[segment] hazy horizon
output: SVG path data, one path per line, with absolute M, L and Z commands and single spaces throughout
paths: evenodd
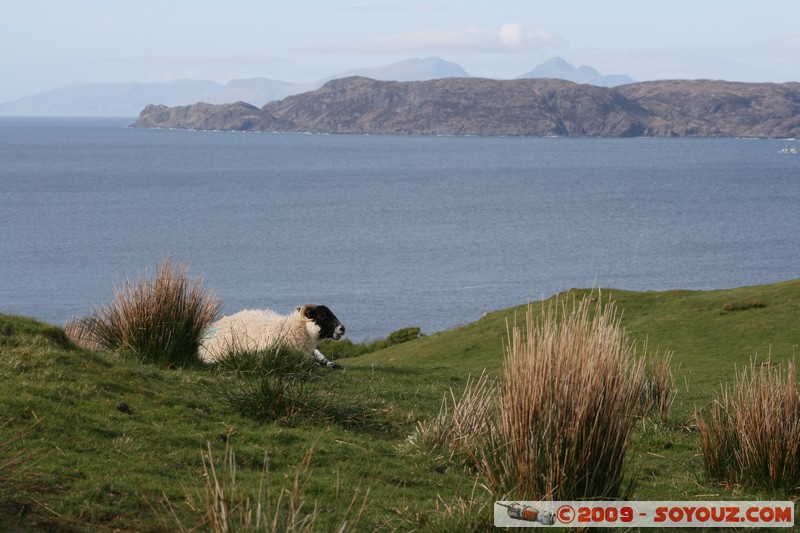
M 220 4 L 207 0 L 177 0 L 167 3 L 144 0 L 133 5 L 84 0 L 69 3 L 52 0 L 35 0 L 8 4 L 0 21 L 1 70 L 0 103 L 79 83 L 165 82 L 179 79 L 208 80 L 224 84 L 234 79 L 267 78 L 296 83 L 314 82 L 348 70 L 387 65 L 412 58 L 437 57 L 458 64 L 473 76 L 506 79 L 517 77 L 553 57 L 561 57 L 575 66 L 588 65 L 606 75 L 623 74 L 639 80 L 708 78 L 748 82 L 783 82 L 800 80 L 800 0 L 767 0 L 757 3 L 740 0 L 682 0 L 639 2 L 632 0 L 542 2 L 535 0 L 507 0 L 498 2 L 446 1 L 315 0 L 277 4 L 240 0 Z

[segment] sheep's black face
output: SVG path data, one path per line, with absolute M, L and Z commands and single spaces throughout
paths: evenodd
M 313 321 L 320 329 L 320 339 L 330 338 L 338 341 L 345 333 L 345 327 L 331 311 L 329 308 L 323 305 L 315 306 L 307 305 L 302 308 L 305 317 Z

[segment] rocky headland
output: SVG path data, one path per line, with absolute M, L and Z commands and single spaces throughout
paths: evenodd
M 290 132 L 374 134 L 555 136 L 614 137 L 653 136 L 800 138 L 800 83 L 744 83 L 704 80 L 675 80 L 635 83 L 609 88 L 552 79 L 497 80 L 476 78 L 450 78 L 413 82 L 380 81 L 362 77 L 349 77 L 328 82 L 319 89 L 268 103 L 260 108 L 241 102 L 217 105 L 203 103 L 173 107 L 149 104 L 131 127 Z

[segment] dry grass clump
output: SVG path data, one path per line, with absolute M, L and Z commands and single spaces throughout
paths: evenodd
M 178 511 L 169 500 L 165 500 L 164 506 L 168 513 L 166 517 L 156 510 L 157 516 L 166 530 L 177 530 L 183 533 L 201 530 L 217 533 L 240 532 L 272 532 L 291 533 L 327 530 L 320 522 L 321 511 L 315 503 L 309 504 L 304 497 L 305 489 L 312 474 L 309 466 L 314 448 L 309 450 L 295 472 L 291 489 L 281 489 L 276 497 L 269 484 L 269 463 L 266 454 L 257 494 L 247 494 L 237 480 L 235 453 L 227 446 L 221 466 L 215 465 L 210 443 L 202 456 L 205 484 L 197 491 L 184 486 L 185 502 L 193 523 L 186 525 L 188 519 L 178 516 L 184 513 Z M 358 530 L 358 525 L 367 503 L 368 489 L 359 504 L 360 491 L 356 488 L 347 507 L 338 511 L 334 518 L 337 523 L 336 531 Z
M 221 309 L 221 302 L 213 293 L 202 288 L 202 281 L 199 277 L 190 282 L 186 263 L 181 263 L 176 267 L 168 257 L 159 263 L 154 274 L 147 273 L 140 275 L 137 281 L 126 280 L 123 286 L 115 287 L 113 301 L 107 306 L 96 308 L 90 317 L 73 320 L 65 328 L 72 339 L 83 346 L 131 353 L 146 361 L 179 367 L 195 362 L 203 331 L 217 318 Z
M 448 407 L 447 396 L 437 418 L 419 427 L 411 442 L 434 451 L 445 449 L 464 458 L 481 473 L 495 495 L 511 494 L 522 499 L 564 500 L 622 496 L 627 452 L 636 417 L 655 404 L 658 409 L 667 411 L 675 390 L 669 386 L 669 357 L 657 362 L 653 376 L 646 378 L 644 359 L 635 357 L 635 343 L 629 342 L 621 327 L 614 306 L 588 298 L 578 301 L 553 303 L 538 316 L 529 308 L 524 327 L 513 327 L 509 333 L 502 382 L 495 385 L 485 376 L 469 382 L 460 400 L 450 393 L 453 408 Z
M 490 531 L 495 531 L 493 524 L 493 500 L 492 495 L 482 489 L 479 494 L 477 480 L 468 498 L 461 496 L 451 501 L 444 500 L 441 496 L 437 497 L 435 510 L 430 513 L 418 516 L 416 522 L 408 521 L 405 529 L 423 532 L 448 533 L 454 533 Z
M 800 486 L 800 392 L 797 385 L 796 364 L 791 360 L 786 367 L 758 364 L 753 360 L 737 375 L 732 391 L 726 386 L 714 400 L 709 414 L 696 414 L 700 435 L 702 452 L 707 474 L 712 478 L 735 484 L 746 483 L 778 489 L 795 490 Z
M 613 305 L 599 302 L 594 307 L 588 297 L 578 302 L 551 304 L 538 318 L 529 310 L 524 328 L 514 327 L 510 334 L 506 353 L 500 415 L 500 428 L 504 447 L 485 460 L 483 471 L 499 492 L 512 492 L 528 499 L 564 500 L 585 498 L 621 496 L 626 455 L 635 418 L 640 411 L 640 399 L 644 384 L 644 360 L 635 358 L 635 345 L 627 340 Z
M 450 461 L 456 458 L 465 463 L 475 465 L 484 454 L 484 450 L 492 446 L 497 428 L 498 399 L 499 385 L 497 381 L 491 380 L 485 372 L 476 380 L 470 375 L 461 398 L 457 399 L 451 389 L 443 398 L 439 413 L 435 418 L 429 421 L 420 421 L 416 431 L 408 440 L 412 447 L 438 453 L 448 453 Z
M 645 380 L 642 393 L 643 413 L 655 413 L 662 420 L 667 420 L 676 396 L 677 390 L 674 381 L 674 376 L 672 372 L 672 352 L 663 354 L 657 353 L 647 356 L 645 368 Z M 646 345 L 643 352 L 647 353 Z
M 80 346 L 87 349 L 98 351 L 105 348 L 101 343 L 95 331 L 95 317 L 90 316 L 88 317 L 82 317 L 74 318 L 67 322 L 64 328 L 66 336 Z

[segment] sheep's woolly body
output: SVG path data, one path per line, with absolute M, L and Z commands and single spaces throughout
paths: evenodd
M 313 356 L 320 339 L 320 328 L 315 322 L 304 317 L 297 310 L 289 315 L 282 315 L 270 310 L 246 310 L 224 317 L 213 324 L 206 333 L 199 350 L 199 355 L 202 360 L 208 362 L 215 362 L 224 357 L 232 351 L 244 350 L 251 351 L 262 350 L 277 346 L 287 347 Z

